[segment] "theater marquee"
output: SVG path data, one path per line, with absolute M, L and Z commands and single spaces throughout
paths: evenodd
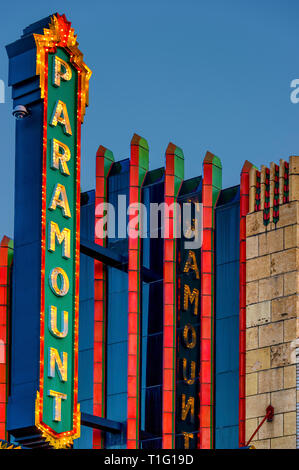
M 64 16 L 55 15 L 43 35 L 34 34 L 37 51 L 37 74 L 40 78 L 41 97 L 43 101 L 43 147 L 41 239 L 41 300 L 40 323 L 40 363 L 39 388 L 37 392 L 35 418 L 36 425 L 42 432 L 44 437 L 56 448 L 69 446 L 80 434 L 80 411 L 78 401 L 78 328 L 79 282 L 80 228 L 80 129 L 88 98 L 88 83 L 91 73 L 84 63 L 71 25 Z

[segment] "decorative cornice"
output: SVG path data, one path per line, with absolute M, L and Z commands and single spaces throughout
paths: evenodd
M 34 34 L 37 50 L 36 73 L 40 78 L 41 98 L 45 97 L 44 81 L 45 75 L 45 69 L 46 65 L 45 58 L 47 52 L 56 52 L 57 47 L 61 47 L 67 50 L 70 56 L 70 60 L 78 70 L 81 75 L 82 84 L 81 89 L 81 117 L 82 123 L 84 118 L 86 106 L 88 106 L 89 92 L 89 82 L 92 72 L 84 62 L 82 53 L 78 47 L 77 37 L 75 34 L 70 22 L 66 19 L 65 14 L 61 16 L 58 14 L 53 16 L 49 25 L 49 29 L 44 28 L 44 35 Z

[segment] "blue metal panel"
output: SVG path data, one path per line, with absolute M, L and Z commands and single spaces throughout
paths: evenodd
M 119 280 L 120 278 L 119 288 L 123 283 L 123 279 L 126 281 L 125 289 L 118 291 L 121 296 L 123 305 L 121 307 L 117 293 L 117 292 L 111 290 L 110 302 L 108 308 L 109 316 L 108 325 L 107 344 L 110 345 L 124 341 L 124 334 L 127 330 L 127 301 L 128 297 L 126 293 L 127 288 L 128 278 L 127 273 L 119 272 Z M 110 272 L 109 274 L 109 284 L 111 281 Z
M 107 398 L 107 416 L 109 416 L 109 419 L 121 422 L 126 420 L 127 400 L 127 393 L 118 394 L 114 395 L 109 395 Z M 105 448 L 114 449 L 126 449 L 126 433 L 119 434 L 107 433 L 106 436 L 106 443 Z M 126 361 L 126 358 L 123 358 L 123 361 Z
M 30 26 L 24 37 L 6 47 L 9 60 L 9 83 L 13 88 L 14 105 L 19 104 L 30 104 L 30 116 L 25 119 L 16 122 L 15 190 L 14 235 L 14 265 L 12 277 L 12 319 L 11 323 L 12 337 L 11 370 L 11 391 L 8 403 L 7 416 L 7 428 L 13 434 L 18 429 L 33 426 L 35 421 L 34 413 L 36 393 L 38 389 L 39 366 L 40 330 L 40 291 L 41 255 L 41 202 L 43 123 L 43 104 L 40 98 L 39 81 L 36 77 L 36 50 L 33 32 L 38 32 L 50 22 L 48 17 L 37 24 Z
M 31 116 L 23 121 L 17 121 L 16 126 L 15 198 L 14 249 L 14 265 L 12 281 L 13 285 L 12 320 L 11 393 L 8 406 L 7 427 L 12 432 L 16 429 L 34 425 L 34 411 L 36 392 L 38 388 L 39 362 L 40 284 L 41 261 L 40 257 L 41 247 L 40 233 L 41 195 L 41 170 L 43 109 L 41 101 L 31 105 Z
M 239 346 L 238 341 L 239 329 L 238 316 L 233 314 L 229 315 L 225 318 L 218 319 L 216 316 L 216 334 L 218 333 L 216 340 L 216 355 L 218 351 L 218 354 L 216 360 L 216 373 L 220 374 L 233 371 L 237 371 L 236 367 L 238 363 Z M 223 390 L 219 390 L 221 396 Z
M 106 376 L 107 384 L 107 409 L 106 418 L 126 423 L 127 418 L 127 379 L 128 327 L 127 317 L 128 317 L 128 274 L 111 267 L 108 267 L 108 281 L 107 286 L 108 298 L 107 321 L 107 372 Z M 116 209 L 118 206 L 118 195 L 125 195 L 128 205 L 129 172 L 129 160 L 124 160 L 113 165 L 108 181 L 108 201 L 113 204 Z M 108 247 L 119 254 L 127 256 L 128 250 L 128 242 L 127 238 L 122 238 L 118 236 L 118 221 L 116 221 L 116 231 L 115 238 L 108 239 Z M 115 448 L 126 448 L 126 438 L 125 433 L 119 434 L 106 433 L 106 438 L 105 447 L 110 449 Z
M 236 426 L 232 426 L 225 428 L 216 428 L 216 436 L 217 448 L 220 449 L 225 449 L 238 448 L 239 429 L 239 425 L 234 425 Z
M 108 345 L 107 350 L 107 354 L 108 358 L 109 368 L 107 372 L 107 389 L 110 395 L 125 393 L 127 392 L 127 364 L 126 366 L 128 352 L 127 341 L 120 342 Z M 108 419 L 112 419 L 111 416 L 107 416 Z M 125 420 L 126 416 L 122 418 Z
M 80 438 L 75 440 L 74 443 L 73 448 L 76 449 L 92 449 L 93 432 L 92 428 L 84 426 L 81 426 L 81 434 Z M 87 413 L 92 413 L 92 412 L 93 407 L 91 402 L 91 406 L 85 406 L 85 402 L 81 402 L 81 411 L 83 411 Z
M 79 316 L 80 314 L 79 321 L 79 351 L 83 351 L 87 349 L 93 348 L 94 320 L 94 299 L 89 299 L 87 300 L 81 300 L 79 305 L 80 311 Z M 92 277 L 88 279 L 92 281 Z
M 93 349 L 89 349 L 85 350 L 81 350 L 79 353 L 79 382 L 78 399 L 80 403 L 85 400 L 92 400 L 93 396 Z M 89 411 L 84 409 L 83 411 L 87 412 Z
M 80 254 L 80 284 L 79 307 L 79 349 L 78 372 L 78 399 L 80 406 L 82 412 L 93 413 L 93 355 L 94 351 L 93 347 L 94 339 L 94 260 L 88 256 Z M 81 225 L 80 223 L 81 238 L 92 241 L 94 240 L 95 210 L 95 195 L 94 191 L 90 191 L 81 195 Z M 80 438 L 75 441 L 74 448 L 81 449 L 92 448 L 92 429 L 82 425 Z
M 127 405 L 127 393 L 119 393 L 115 395 L 111 395 L 107 397 L 107 415 L 109 415 L 109 419 L 114 420 L 118 422 L 123 421 L 123 409 L 126 409 Z
M 239 201 L 224 203 L 216 208 L 216 226 L 215 283 L 215 361 L 215 447 L 231 449 L 238 448 L 239 395 L 239 225 L 240 221 L 239 214 Z
M 218 408 L 221 409 L 221 413 L 220 417 L 222 418 L 221 427 L 217 426 L 217 429 L 221 431 L 227 428 L 238 425 L 238 407 L 232 405 L 238 404 L 238 375 L 237 371 L 228 371 L 224 373 L 218 374 L 217 380 L 218 394 L 216 397 L 216 400 L 218 397 Z
M 239 212 L 239 202 L 225 205 L 216 208 L 216 222 L 219 224 L 216 228 L 216 246 L 217 258 L 216 263 L 219 265 L 239 260 L 239 223 L 240 219 Z
M 36 56 L 35 42 L 32 36 L 32 40 L 30 37 L 30 43 L 31 49 L 26 51 L 19 55 L 11 58 L 9 66 L 10 78 L 9 85 L 13 85 L 20 82 L 21 80 L 25 80 L 29 79 L 35 75 L 36 71 L 36 66 L 35 62 Z
M 221 281 L 221 289 L 217 289 L 217 319 L 229 317 L 232 315 L 232 312 L 237 312 L 239 308 L 239 289 L 233 288 L 232 290 L 232 280 L 234 287 L 238 281 L 239 275 L 239 264 L 238 260 L 233 262 L 229 262 L 222 264 L 217 264 L 216 284 Z M 216 256 L 218 260 L 218 255 L 216 255 Z
M 149 442 L 148 438 L 155 437 L 161 438 L 162 432 L 162 383 L 163 377 L 162 373 L 163 351 L 163 238 L 151 238 L 150 237 L 150 203 L 155 203 L 159 204 L 164 201 L 164 171 L 158 170 L 148 173 L 142 192 L 142 201 L 145 205 L 147 209 L 147 238 L 142 239 L 142 261 L 143 265 L 154 271 L 160 279 L 154 282 L 148 283 L 142 283 L 142 315 L 141 326 L 142 330 L 141 349 L 141 439 L 140 448 L 147 446 L 150 448 L 155 445 L 152 440 Z M 160 237 L 160 227 L 157 235 Z M 142 435 L 145 432 L 146 440 Z

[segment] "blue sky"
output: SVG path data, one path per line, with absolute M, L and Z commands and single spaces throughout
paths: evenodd
M 0 30 L 0 78 L 7 84 L 8 62 L 4 46 L 20 37 L 24 27 L 54 12 L 64 13 L 74 26 L 86 62 L 93 71 L 90 87 L 90 103 L 82 130 L 82 190 L 92 189 L 95 183 L 95 154 L 100 143 L 113 150 L 116 160 L 129 156 L 129 145 L 133 133 L 137 132 L 148 140 L 150 148 L 150 168 L 163 166 L 166 146 L 170 140 L 182 147 L 185 155 L 185 178 L 201 174 L 204 155 L 207 149 L 221 157 L 223 168 L 223 187 L 238 184 L 243 162 L 247 159 L 259 166 L 299 153 L 299 104 L 295 105 L 290 102 L 290 82 L 299 76 L 299 4 L 297 0 L 119 0 L 52 1 L 14 0 L 1 5 Z M 14 161 L 14 119 L 11 115 L 12 103 L 10 97 L 11 91 L 6 87 L 6 103 L 0 105 L 1 139 L 0 206 L 0 235 L 13 236 Z

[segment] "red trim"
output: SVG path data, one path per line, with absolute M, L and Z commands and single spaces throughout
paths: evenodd
M 40 366 L 39 389 L 41 403 L 39 409 L 39 423 L 41 423 L 45 426 L 43 422 L 43 399 L 44 377 L 44 334 L 45 312 L 45 262 L 46 230 L 46 191 L 47 169 L 47 122 L 48 100 L 48 53 L 46 49 L 45 56 L 45 61 L 44 68 L 45 66 L 44 80 L 44 98 L 43 121 L 43 152 L 42 175 L 42 206 L 41 229 L 41 295 L 40 328 Z
M 9 383 L 8 379 L 9 377 L 8 371 L 9 365 L 9 339 L 10 317 L 10 271 L 12 258 L 10 256 L 10 250 L 12 254 L 12 242 L 8 237 L 4 236 L 1 242 L 0 251 L 0 330 L 0 439 L 7 440 L 6 423 L 6 409 L 8 397 Z
M 289 201 L 289 164 L 288 162 L 284 162 L 284 177 L 283 196 L 283 204 L 288 203 Z
M 246 216 L 249 211 L 249 174 L 252 164 L 246 161 L 242 169 L 240 187 L 240 255 L 239 286 L 239 359 L 239 446 L 241 447 L 245 446 L 245 422 L 246 416 L 245 401 L 246 393 L 245 389 L 246 379 Z
M 93 395 L 93 412 L 95 416 L 106 417 L 106 372 L 105 368 L 106 364 L 106 322 L 107 310 L 106 287 L 106 269 L 102 262 L 95 260 L 94 263 L 94 322 L 94 372 Z M 95 203 L 95 243 L 105 247 L 107 243 L 107 238 L 103 238 L 100 233 L 96 230 L 98 222 L 101 220 L 104 214 L 96 210 L 99 204 L 107 202 L 107 180 L 113 164 L 113 161 L 105 156 L 107 149 L 101 145 L 97 151 L 96 160 L 96 180 Z M 104 434 L 99 430 L 93 429 L 93 449 L 100 449 L 104 448 Z
M 164 256 L 163 279 L 163 288 L 164 294 L 163 298 L 164 308 L 163 333 L 163 376 L 162 425 L 162 445 L 163 449 L 175 449 L 175 418 L 176 366 L 176 319 L 177 315 L 176 308 L 176 241 L 174 237 L 174 226 L 169 227 L 169 237 L 164 239 Z M 180 156 L 176 155 L 176 146 L 170 143 L 166 151 L 165 190 L 164 200 L 167 205 L 176 203 L 180 188 L 183 181 L 183 174 L 176 174 L 175 158 L 182 158 L 182 151 Z M 168 218 L 167 215 L 164 219 L 164 226 L 166 230 L 170 218 L 176 224 L 176 217 Z M 175 186 L 175 179 L 178 184 Z
M 140 294 L 141 290 L 140 267 L 140 237 L 135 238 L 131 237 L 130 223 L 136 217 L 137 213 L 129 213 L 129 220 L 128 247 L 128 380 L 127 385 L 128 389 L 127 402 L 127 449 L 135 449 L 139 448 L 139 428 L 140 406 L 140 340 L 141 306 L 140 302 L 141 298 Z M 148 146 L 146 141 L 134 133 L 131 143 L 130 176 L 129 189 L 129 205 L 141 203 L 141 190 L 148 168 Z M 135 225 L 131 227 L 134 231 Z
M 217 181 L 214 181 L 214 172 L 221 172 L 221 164 L 217 157 L 207 151 L 204 161 L 203 166 L 202 201 L 203 207 L 203 231 L 201 255 L 201 339 L 200 366 L 199 419 L 199 433 L 200 437 L 197 444 L 198 448 L 205 449 L 209 449 L 213 448 L 214 408 L 214 382 L 213 378 L 214 370 L 214 361 L 213 357 L 214 341 L 214 232 L 214 210 L 221 188 L 217 186 Z M 216 164 L 216 157 L 219 163 Z
M 36 417 L 36 425 L 53 436 L 57 438 L 64 436 L 70 437 L 79 435 L 80 425 L 80 419 L 78 419 L 78 345 L 79 323 L 79 282 L 80 260 L 80 198 L 81 190 L 80 186 L 81 154 L 81 112 L 82 72 L 78 65 L 71 61 L 78 72 L 77 83 L 77 125 L 76 129 L 77 153 L 76 176 L 76 236 L 75 259 L 75 272 L 74 317 L 74 378 L 73 401 L 73 426 L 71 431 L 60 433 L 56 432 L 43 422 L 43 404 L 44 382 L 44 339 L 45 317 L 45 269 L 46 223 L 46 194 L 47 172 L 47 133 L 48 121 L 47 117 L 48 107 L 48 53 L 55 53 L 60 43 L 52 48 L 45 48 L 44 79 L 44 98 L 43 121 L 43 152 L 42 175 L 42 205 L 41 236 L 41 300 L 40 323 L 40 361 L 39 394 L 40 398 L 38 414 Z M 67 52 L 71 55 L 71 52 L 66 48 Z
M 82 81 L 82 75 L 81 70 L 76 67 L 78 71 L 78 75 L 77 80 L 78 80 L 77 101 L 77 151 L 76 174 L 76 246 L 75 269 L 75 273 L 76 277 L 75 282 L 75 308 L 74 331 L 74 387 L 73 422 L 74 436 L 78 433 L 80 426 L 75 417 L 77 416 L 78 400 L 78 367 L 79 345 L 79 300 L 80 268 L 80 221 L 81 199 L 81 188 L 80 184 L 81 180 L 81 123 L 82 121 L 81 116 L 81 103 Z
M 200 438 L 197 446 L 203 449 L 207 448 L 211 448 L 212 404 L 211 399 L 212 369 L 211 344 L 212 333 L 211 328 L 211 315 L 212 299 L 211 292 L 205 292 L 205 284 L 210 285 L 210 277 L 212 273 L 212 269 L 211 262 L 206 262 L 207 256 L 213 255 L 213 243 L 211 243 L 212 215 L 212 179 L 210 175 L 211 165 L 204 163 L 204 175 L 202 189 L 203 213 L 203 232 L 201 258 L 202 258 L 201 295 L 201 342 L 200 379 L 199 414 Z

